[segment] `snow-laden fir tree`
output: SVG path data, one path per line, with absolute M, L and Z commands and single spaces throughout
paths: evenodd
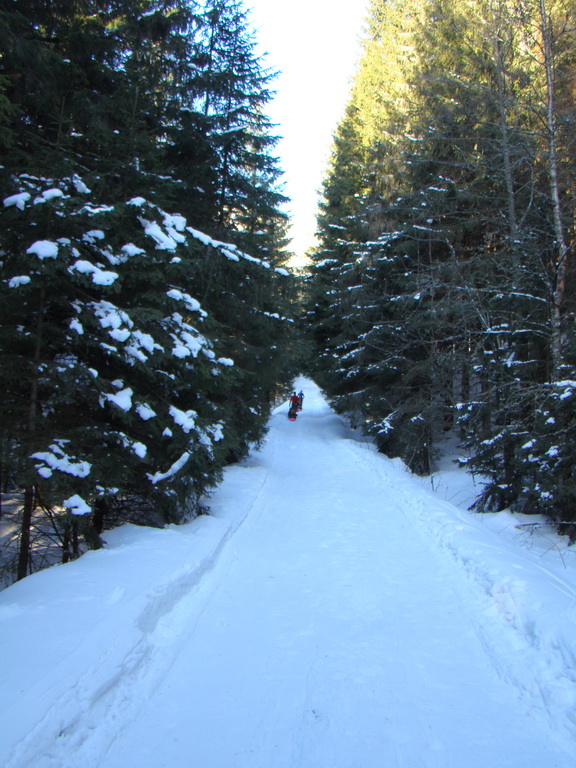
M 290 277 L 282 265 L 285 222 L 270 124 L 265 117 L 270 77 L 254 54 L 254 44 L 239 2 L 169 2 L 80 3 L 9 3 L 1 6 L 3 66 L 10 76 L 1 81 L 3 139 L 8 147 L 0 174 L 2 291 L 2 470 L 10 489 L 27 489 L 19 550 L 18 576 L 24 576 L 30 566 L 30 527 L 36 521 L 51 527 L 67 558 L 89 543 L 97 546 L 99 532 L 114 521 L 145 511 L 154 522 L 179 521 L 200 508 L 202 494 L 216 482 L 225 463 L 243 456 L 250 445 L 262 438 L 276 383 L 290 374 Z M 206 50 L 211 45 L 218 51 L 221 82 L 204 77 Z

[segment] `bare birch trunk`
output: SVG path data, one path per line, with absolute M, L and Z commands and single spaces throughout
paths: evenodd
M 553 58 L 553 32 L 552 21 L 546 9 L 546 0 L 539 0 L 539 6 L 542 40 L 542 49 L 546 78 L 547 101 L 546 106 L 546 120 L 548 151 L 548 166 L 555 238 L 557 251 L 556 264 L 556 271 L 551 322 L 552 326 L 551 340 L 552 380 L 558 380 L 561 376 L 561 369 L 563 361 L 562 342 L 562 317 L 565 297 L 569 247 L 566 242 L 561 208 L 556 139 L 555 102 L 555 76 Z

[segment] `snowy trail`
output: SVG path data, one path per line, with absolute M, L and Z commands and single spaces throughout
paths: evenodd
M 289 423 L 283 408 L 274 416 L 266 445 L 249 461 L 259 478 L 249 510 L 210 568 L 148 627 L 145 660 L 124 673 L 110 696 L 105 693 L 80 718 L 81 724 L 26 764 L 15 752 L 13 768 L 269 768 L 567 768 L 575 763 L 541 716 L 541 706 L 520 701 L 517 689 L 502 679 L 478 631 L 477 602 L 467 603 L 453 562 L 426 537 L 409 507 L 419 499 L 385 468 L 381 458 L 348 438 L 352 435 L 326 405 L 314 384 L 304 380 L 304 409 L 297 423 Z

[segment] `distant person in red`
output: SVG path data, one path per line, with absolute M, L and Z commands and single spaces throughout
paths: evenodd
M 297 412 L 299 403 L 299 399 L 295 392 L 294 392 L 290 398 L 289 403 L 289 407 L 288 418 L 291 420 L 295 420 L 297 417 Z

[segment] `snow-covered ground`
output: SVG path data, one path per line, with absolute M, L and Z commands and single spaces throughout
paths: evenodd
M 465 511 L 472 496 L 469 477 L 447 463 L 430 481 L 411 476 L 400 462 L 383 457 L 329 409 L 314 383 L 303 379 L 304 408 L 296 424 L 286 420 L 287 404 L 276 409 L 264 447 L 240 465 L 231 467 L 210 501 L 212 513 L 183 526 L 154 530 L 127 525 L 107 534 L 108 548 L 24 579 L 0 594 L 0 709 L 0 764 L 6 768 L 569 768 L 576 765 L 576 553 L 549 528 L 517 527 L 536 521 L 507 514 L 477 516 Z

